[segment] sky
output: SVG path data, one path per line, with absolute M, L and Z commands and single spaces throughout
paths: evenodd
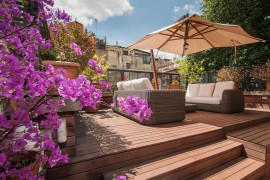
M 126 47 L 136 42 L 149 33 L 172 24 L 179 19 L 179 18 L 187 13 L 191 14 L 202 14 L 200 4 L 203 0 L 55 0 L 55 7 L 66 10 L 71 15 L 73 19 L 83 23 L 88 30 L 95 32 L 96 36 L 100 38 L 106 37 L 107 45 L 116 45 L 116 41 L 121 46 Z M 178 57 L 178 56 L 171 54 L 159 52 L 157 56 L 164 58 L 169 58 Z

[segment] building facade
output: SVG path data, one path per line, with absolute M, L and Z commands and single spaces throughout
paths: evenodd
M 118 46 L 117 44 L 113 46 L 110 45 L 102 46 L 98 43 L 97 47 L 106 47 L 104 48 L 97 48 L 96 53 L 99 57 L 104 55 L 112 67 L 108 69 L 108 82 L 115 84 L 120 81 L 136 79 L 145 77 L 152 81 L 153 77 L 153 71 L 151 62 L 150 53 L 145 51 L 137 50 L 132 50 L 125 47 Z M 166 69 L 166 66 L 170 66 L 174 64 L 171 60 L 165 59 L 157 59 L 155 60 L 158 73 L 159 81 L 159 89 L 167 89 L 173 78 L 179 77 L 178 73 L 173 69 Z

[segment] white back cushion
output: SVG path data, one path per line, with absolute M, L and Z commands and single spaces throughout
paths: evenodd
M 122 81 L 117 83 L 118 90 L 153 90 L 153 87 L 149 79 L 147 78 L 139 78 L 141 79 L 137 79 L 128 81 Z
M 133 86 L 131 81 L 127 81 L 123 82 L 123 90 L 134 90 Z
M 222 97 L 223 91 L 227 89 L 234 89 L 235 82 L 233 81 L 228 81 L 224 82 L 220 82 L 216 83 L 215 89 L 213 95 L 213 97 Z
M 187 89 L 186 96 L 187 97 L 196 97 L 198 94 L 200 86 L 200 84 L 189 84 Z
M 121 81 L 122 82 L 117 82 L 117 86 L 118 90 L 124 90 L 123 86 L 123 82 Z
M 215 86 L 215 83 L 209 83 L 205 84 L 200 84 L 200 86 L 198 94 L 199 97 L 212 97 Z
M 141 79 L 136 79 L 131 81 L 133 86 L 133 89 L 136 90 L 153 90 L 153 87 L 149 79 L 147 78 L 139 78 Z

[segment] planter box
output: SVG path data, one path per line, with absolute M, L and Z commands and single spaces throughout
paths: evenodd
M 266 91 L 246 91 L 244 92 L 245 106 L 246 108 L 250 108 L 265 109 L 270 109 L 270 92 Z
M 113 92 L 103 92 L 102 95 L 102 101 L 110 105 L 112 102 L 113 104 Z M 107 109 L 110 108 L 102 104 L 100 105 L 100 109 Z

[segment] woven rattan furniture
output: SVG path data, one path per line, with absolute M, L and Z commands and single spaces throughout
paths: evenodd
M 197 109 L 197 105 L 195 104 L 190 104 L 186 103 L 185 106 L 185 112 L 188 113 L 195 112 Z
M 221 102 L 219 105 L 213 104 L 193 103 L 197 105 L 197 109 L 200 110 L 202 110 L 216 112 L 228 114 L 233 113 L 243 112 L 244 110 L 244 99 L 243 92 L 240 90 L 224 90 L 222 96 Z
M 131 119 L 136 121 L 136 122 L 140 123 L 136 117 L 121 113 L 119 110 L 118 102 L 117 101 L 117 97 L 137 96 L 141 98 L 148 100 L 148 104 L 151 109 L 153 113 L 151 116 L 150 120 L 145 120 L 141 122 L 141 124 L 148 125 L 160 124 L 165 123 L 181 121 L 185 119 L 185 93 L 184 91 L 176 90 L 118 90 L 120 91 L 115 91 L 114 94 L 113 100 L 115 105 L 114 110 L 116 112 Z

